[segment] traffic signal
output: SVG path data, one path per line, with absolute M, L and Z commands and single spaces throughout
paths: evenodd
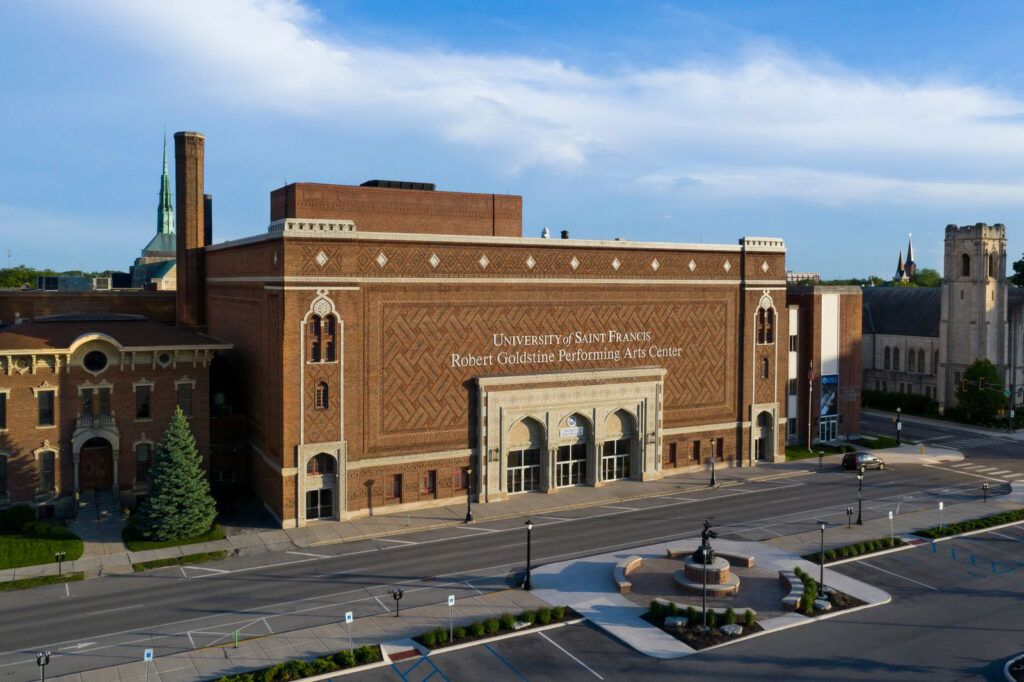
M 982 376 L 979 380 L 978 384 L 979 390 L 984 390 L 985 386 L 985 380 Z
M 968 389 L 967 390 L 968 383 L 967 379 L 962 379 L 962 393 L 966 393 Z

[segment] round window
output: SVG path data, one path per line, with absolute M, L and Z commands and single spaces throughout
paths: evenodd
M 158 362 L 163 366 L 167 366 L 171 361 L 171 356 L 167 353 L 163 353 L 158 356 Z
M 107 365 L 107 357 L 105 353 L 101 351 L 91 351 L 84 356 L 83 363 L 84 367 L 91 372 L 98 372 L 103 370 Z

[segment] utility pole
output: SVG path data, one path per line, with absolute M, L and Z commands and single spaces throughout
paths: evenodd
M 812 436 L 812 406 L 813 384 L 813 361 L 809 361 L 808 366 L 808 414 L 807 437 L 807 448 L 808 452 L 811 452 Z

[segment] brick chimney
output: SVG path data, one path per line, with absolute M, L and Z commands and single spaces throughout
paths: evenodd
M 176 181 L 175 190 L 177 221 L 177 324 L 184 327 L 201 328 L 205 326 L 205 264 L 203 248 L 205 244 L 204 190 L 204 135 L 194 132 L 176 132 L 174 136 Z

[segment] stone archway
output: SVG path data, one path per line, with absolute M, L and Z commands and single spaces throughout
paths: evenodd
M 758 461 L 774 461 L 774 431 L 772 415 L 766 411 L 762 411 L 758 416 L 756 422 L 755 454 Z
M 634 454 L 640 450 L 637 446 L 637 433 L 634 416 L 622 408 L 608 415 L 604 425 L 604 439 L 601 445 L 601 462 L 600 481 L 610 481 L 631 478 L 636 467 Z
M 506 490 L 509 494 L 539 490 L 545 485 L 542 479 L 542 455 L 545 445 L 544 427 L 538 420 L 526 416 L 511 426 L 508 433 L 508 450 L 506 456 Z
M 309 459 L 306 465 L 305 516 L 306 521 L 315 520 L 332 519 L 337 517 L 337 488 L 338 460 L 331 454 L 320 452 Z
M 596 464 L 590 454 L 593 442 L 593 427 L 589 419 L 578 411 L 565 417 L 560 421 L 555 456 L 554 487 L 568 487 L 594 483 L 594 475 L 596 471 Z

